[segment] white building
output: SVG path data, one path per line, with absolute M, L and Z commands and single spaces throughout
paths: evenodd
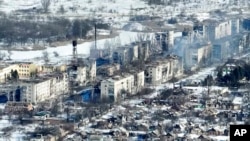
M 75 80 L 76 78 L 76 82 L 77 82 L 81 85 L 86 85 L 87 81 L 87 67 L 83 66 L 79 66 L 78 68 L 77 66 L 77 74 Z
M 148 59 L 150 54 L 149 55 L 149 50 L 151 42 L 149 41 L 142 41 L 144 42 L 140 42 L 138 48 L 138 56 L 139 58 L 138 59 L 146 61 Z
M 240 30 L 240 20 L 237 18 L 235 18 L 231 20 L 232 28 L 231 30 L 232 34 L 233 35 L 238 34 Z
M 94 82 L 96 79 L 96 71 L 97 73 L 96 61 L 93 59 L 86 59 L 84 64 L 86 65 L 86 71 L 87 75 L 86 76 L 87 82 Z
M 130 58 L 129 53 L 130 55 L 129 48 L 125 47 L 120 47 L 116 49 L 113 53 L 113 62 L 116 63 L 123 65 L 127 64 L 128 62 L 129 64 Z
M 139 92 L 144 88 L 145 80 L 145 75 L 144 71 L 131 70 L 130 72 L 133 76 L 134 74 L 134 85 L 132 94 L 135 94 Z
M 171 50 L 174 45 L 174 31 L 168 31 L 164 32 L 161 32 L 155 33 L 155 37 L 157 45 L 160 46 L 160 47 L 163 51 L 167 51 Z
M 11 77 L 11 69 L 13 71 L 18 70 L 18 66 L 14 64 L 15 65 L 11 64 L 6 64 L 1 62 L 0 67 L 0 82 L 3 83 L 1 82 L 6 82 L 7 78 L 10 77 Z
M 213 47 L 212 45 L 212 57 L 213 61 L 218 62 L 219 62 L 224 59 L 228 59 L 230 56 L 230 48 L 229 44 L 230 45 L 228 41 L 225 41 L 223 42 L 214 43 Z
M 122 92 L 127 92 L 133 94 L 134 82 L 134 76 L 130 74 L 125 74 L 127 75 L 119 76 L 115 76 L 111 78 L 104 80 L 101 83 L 101 98 L 104 99 L 106 98 L 112 101 L 118 101 L 120 99 L 124 98 L 123 94 L 125 94 Z
M 103 65 L 99 67 L 98 66 L 97 73 L 98 75 L 105 76 L 110 76 L 114 75 L 114 73 L 120 70 L 120 64 L 114 64 L 116 63 L 113 64 Z
M 206 65 L 205 64 L 210 62 L 211 57 L 212 45 L 209 43 L 205 43 L 207 44 L 197 44 L 193 45 L 188 48 L 185 49 L 185 53 L 184 60 L 185 68 L 188 69 L 192 69 L 190 70 L 197 68 L 202 65 Z
M 38 78 L 31 80 L 23 80 L 20 85 L 26 87 L 23 94 L 22 93 L 21 99 L 22 101 L 32 103 L 36 103 L 44 101 L 59 95 L 64 94 L 68 92 L 68 83 L 67 76 L 64 72 L 64 74 L 59 74 L 49 75 Z
M 233 35 L 232 34 L 232 24 L 231 20 L 226 20 L 222 21 L 211 19 L 204 21 L 206 34 L 207 38 L 211 41 L 217 40 L 225 37 Z
M 130 52 L 130 61 L 134 61 L 139 59 L 139 48 L 138 44 L 131 44 L 129 48 Z
M 160 59 L 147 65 L 146 64 L 145 77 L 145 82 L 149 84 L 155 85 L 163 83 L 168 81 L 174 77 L 175 76 L 180 76 L 182 73 L 182 65 L 179 59 L 174 57 L 169 56 L 169 57 L 166 58 L 161 60 Z

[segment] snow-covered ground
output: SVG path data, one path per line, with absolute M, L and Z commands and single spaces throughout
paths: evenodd
M 98 11 L 101 13 L 113 13 L 117 12 L 121 14 L 128 14 L 131 8 L 141 8 L 146 7 L 147 9 L 147 5 L 143 1 L 139 0 L 126 0 L 126 3 L 122 0 L 102 0 L 100 4 L 100 0 L 52 0 L 52 2 L 50 6 L 50 11 L 54 14 L 58 14 L 58 10 L 59 11 L 61 6 L 63 5 L 65 12 L 66 15 L 72 15 L 89 14 L 94 13 L 94 10 L 98 15 Z M 31 9 L 35 7 L 38 8 L 36 9 L 42 8 L 41 1 L 42 0 L 17 0 L 11 1 L 7 0 L 3 0 L 3 2 L 0 8 L 0 10 L 4 11 L 8 13 L 9 13 L 16 10 Z
M 73 18 L 76 17 L 80 18 L 99 17 L 104 17 L 108 19 L 106 20 L 118 21 L 120 22 L 124 18 L 128 18 L 130 14 L 137 15 L 157 15 L 163 17 L 169 17 L 177 15 L 184 12 L 185 14 L 190 15 L 197 13 L 205 13 L 211 10 L 219 9 L 223 9 L 227 10 L 231 7 L 227 7 L 230 1 L 226 0 L 191 0 L 188 2 L 181 2 L 174 4 L 170 5 L 166 5 L 150 6 L 142 0 L 126 0 L 126 2 L 123 0 L 102 0 L 100 4 L 100 0 L 52 0 L 51 4 L 49 8 L 50 14 L 52 16 L 61 16 L 69 18 Z M 3 12 L 9 13 L 18 10 L 37 9 L 42 9 L 41 0 L 15 0 L 10 2 L 9 0 L 1 0 L 4 2 L 0 6 L 0 11 L 5 11 Z M 205 18 L 209 15 L 205 14 L 197 14 L 201 19 Z M 63 6 L 64 12 L 60 12 Z M 242 4 L 239 8 L 246 5 Z
M 55 58 L 53 52 L 58 52 L 59 56 L 68 56 L 72 55 L 72 45 L 70 42 L 68 45 L 57 47 L 49 47 L 45 50 L 33 51 L 12 51 L 11 59 L 16 60 L 24 60 L 31 59 L 39 57 L 42 57 L 43 52 L 46 51 L 49 53 L 50 59 L 59 60 L 63 58 Z M 124 45 L 136 40 L 138 36 L 139 33 L 135 32 L 121 31 L 118 37 L 107 39 L 102 39 L 97 41 L 97 47 L 99 48 L 103 48 L 105 43 L 107 42 L 114 43 L 114 41 L 119 41 L 120 43 L 118 44 L 123 45 Z M 87 55 L 90 53 L 90 48 L 94 45 L 94 41 L 90 42 L 85 42 L 81 44 L 78 44 L 77 49 L 78 54 L 82 54 Z M 0 52 L 8 54 L 8 52 L 6 51 L 2 51 Z
M 129 23 L 123 26 L 123 30 L 128 31 L 142 31 L 146 28 L 144 26 L 139 23 Z

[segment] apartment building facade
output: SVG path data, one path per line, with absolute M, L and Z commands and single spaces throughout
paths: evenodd
M 202 44 L 198 43 L 200 44 L 195 44 L 187 48 L 185 51 L 184 59 L 185 65 L 184 67 L 187 69 L 192 69 L 190 70 L 197 68 L 202 65 L 204 65 L 210 61 L 211 57 L 212 49 L 212 45 L 210 43 L 206 43 Z
M 132 90 L 132 94 L 135 94 L 139 92 L 144 88 L 145 84 L 145 75 L 144 71 L 136 70 L 131 70 L 130 72 L 133 76 L 134 74 L 134 85 Z
M 165 59 L 158 60 L 147 65 L 146 64 L 145 77 L 145 81 L 147 84 L 156 85 L 166 82 L 171 79 L 176 75 L 181 75 L 178 73 L 181 73 L 179 69 L 181 69 L 181 67 L 177 67 L 179 63 L 180 63 L 178 59 L 170 58 L 163 58 Z
M 66 73 L 61 73 L 63 74 L 53 74 L 39 78 L 28 80 L 23 80 L 20 85 L 24 87 L 25 87 L 21 96 L 21 100 L 25 102 L 32 103 L 36 103 L 44 101 L 59 95 L 64 94 L 68 92 L 68 77 Z
M 231 20 L 219 20 L 209 19 L 204 21 L 206 34 L 206 38 L 210 40 L 210 41 L 214 41 L 225 37 L 233 35 L 232 34 L 232 24 Z M 234 24 L 236 24 L 238 23 L 233 24 L 235 25 L 233 26 L 237 27 L 237 25 Z M 237 29 L 236 30 L 237 32 Z
M 101 83 L 101 98 L 104 99 L 108 99 L 112 101 L 117 101 L 125 97 L 124 94 L 123 96 L 124 92 L 126 92 L 132 94 L 133 94 L 134 82 L 134 76 L 130 74 L 126 74 L 126 75 L 115 76 L 111 78 L 104 80 Z
M 21 79 L 25 79 L 30 77 L 33 72 L 34 74 L 37 70 L 37 66 L 35 64 L 27 62 L 22 62 L 24 63 L 19 63 L 17 64 L 18 68 L 17 70 L 19 75 L 20 80 Z

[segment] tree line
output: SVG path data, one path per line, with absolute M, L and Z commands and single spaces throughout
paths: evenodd
M 249 81 L 250 79 L 250 64 L 246 64 L 242 66 L 238 66 L 236 67 L 228 73 L 224 74 L 223 75 L 223 71 L 222 67 L 221 70 L 220 68 L 217 74 L 217 79 L 218 83 L 222 85 L 233 86 L 239 86 L 240 82 L 239 81 L 245 78 L 245 79 Z
M 0 41 L 1 41 L 7 45 L 10 46 L 17 44 L 25 45 L 27 43 L 39 44 L 41 42 L 46 43 L 50 43 L 54 41 L 58 41 L 70 39 L 75 38 L 85 38 L 88 32 L 94 28 L 94 22 L 91 20 L 80 20 L 78 19 L 71 21 L 67 19 L 59 18 L 50 19 L 49 21 L 45 22 L 32 21 L 24 20 L 15 20 L 4 17 L 0 17 Z M 101 24 L 97 24 L 97 28 L 100 29 L 108 29 L 109 25 L 108 24 L 100 23 Z

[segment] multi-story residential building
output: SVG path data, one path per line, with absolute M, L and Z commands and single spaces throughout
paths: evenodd
M 147 65 L 146 64 L 145 77 L 145 82 L 149 84 L 155 85 L 160 84 L 166 82 L 176 76 L 176 77 L 182 74 L 182 65 L 181 60 L 176 57 L 170 56 L 168 56 L 168 57 L 164 59 L 158 60 Z
M 222 38 L 227 37 L 232 35 L 232 24 L 231 20 L 226 20 L 222 21 L 218 20 L 210 19 L 209 20 L 205 20 L 204 22 L 206 34 L 206 38 L 210 40 L 211 41 L 217 40 Z
M 211 57 L 212 45 L 209 43 L 199 43 L 192 45 L 185 49 L 184 62 L 185 60 L 185 68 L 187 69 L 191 69 L 191 70 L 196 68 L 202 65 L 204 65 L 210 62 L 211 61 Z
M 225 42 L 218 42 L 214 44 L 213 43 L 212 50 L 212 57 L 213 61 L 220 61 L 224 59 L 227 59 L 229 57 L 230 53 L 230 49 L 229 42 L 227 41 L 223 41 Z
M 116 49 L 113 53 L 113 62 L 116 63 L 123 65 L 128 64 L 130 62 L 129 58 L 130 60 L 129 55 L 130 55 L 129 48 L 125 47 L 120 47 Z
M 21 97 L 22 101 L 32 103 L 36 103 L 41 102 L 45 100 L 47 100 L 55 96 L 69 92 L 68 91 L 68 84 L 66 72 L 62 74 L 57 74 L 49 75 L 33 79 L 27 80 L 22 80 L 22 81 L 20 85 L 25 87 L 27 88 L 23 90 L 24 92 Z
M 231 28 L 232 35 L 238 34 L 240 31 L 240 20 L 237 18 L 235 18 L 231 20 L 232 30 Z
M 130 74 L 126 74 L 126 75 L 115 76 L 108 79 L 102 81 L 101 84 L 101 98 L 104 99 L 106 98 L 112 101 L 118 101 L 120 99 L 124 98 L 124 95 L 122 94 L 129 93 L 133 94 L 134 80 L 134 76 Z
M 132 92 L 133 90 L 132 94 L 135 94 L 139 92 L 144 88 L 145 80 L 145 75 L 144 71 L 136 70 L 131 70 L 130 72 L 133 76 L 134 74 L 134 86 Z
M 84 63 L 86 67 L 86 74 L 87 72 L 86 76 L 87 82 L 94 82 L 96 78 L 97 67 L 96 66 L 96 60 L 94 59 L 87 58 L 89 59 L 84 60 Z
M 123 65 L 125 65 L 131 62 L 139 59 L 144 61 L 148 59 L 149 57 L 149 48 L 150 42 L 148 41 L 143 41 L 141 42 L 134 42 L 128 45 L 123 46 L 118 48 L 115 50 L 114 51 L 112 55 L 112 61 L 110 62 L 117 63 Z
M 51 96 L 53 97 L 56 96 L 63 94 L 66 94 L 67 93 L 69 89 L 68 84 L 68 78 L 66 74 L 67 73 L 64 73 L 60 74 L 50 74 L 45 77 L 49 77 L 51 78 L 50 81 Z
M 182 75 L 183 75 L 184 68 L 183 67 L 183 58 L 175 55 L 169 55 L 168 54 L 167 59 L 170 59 L 172 64 L 171 64 L 173 72 L 173 77 L 178 77 Z
M 85 66 L 78 66 L 77 68 L 77 72 L 76 73 L 78 74 L 74 75 L 77 77 L 75 77 L 76 81 L 77 83 L 78 81 L 79 85 L 86 85 L 87 81 L 87 67 Z
M 51 98 L 50 81 L 51 80 L 47 78 L 45 79 L 28 80 L 24 80 L 21 85 L 26 87 L 26 89 L 25 89 L 21 99 L 22 99 L 22 101 L 30 103 L 35 103 L 43 101 L 47 99 Z
M 102 76 L 110 76 L 114 75 L 115 72 L 120 70 L 120 64 L 109 64 L 111 65 L 106 65 L 100 66 L 97 70 L 97 74 L 101 75 Z
M 138 50 L 139 48 L 138 52 L 138 56 L 139 58 L 138 59 L 146 61 L 149 57 L 150 53 L 149 55 L 149 50 L 151 42 L 149 41 L 144 41 L 137 44 L 139 44 L 138 48 L 139 46 Z
M 129 49 L 129 53 L 130 57 L 129 55 L 130 60 L 128 61 L 134 61 L 139 59 L 139 53 L 138 55 L 139 51 L 139 47 L 138 44 L 132 44 L 134 43 L 130 44 L 128 47 Z
M 195 23 L 194 27 L 193 25 L 193 29 L 196 33 L 197 31 L 201 36 L 203 38 L 207 37 L 206 36 L 206 30 L 205 26 L 201 23 Z
M 158 46 L 160 46 L 160 47 L 163 51 L 167 51 L 171 50 L 174 45 L 174 31 L 168 31 L 164 32 L 159 32 L 155 34 L 155 38 Z

